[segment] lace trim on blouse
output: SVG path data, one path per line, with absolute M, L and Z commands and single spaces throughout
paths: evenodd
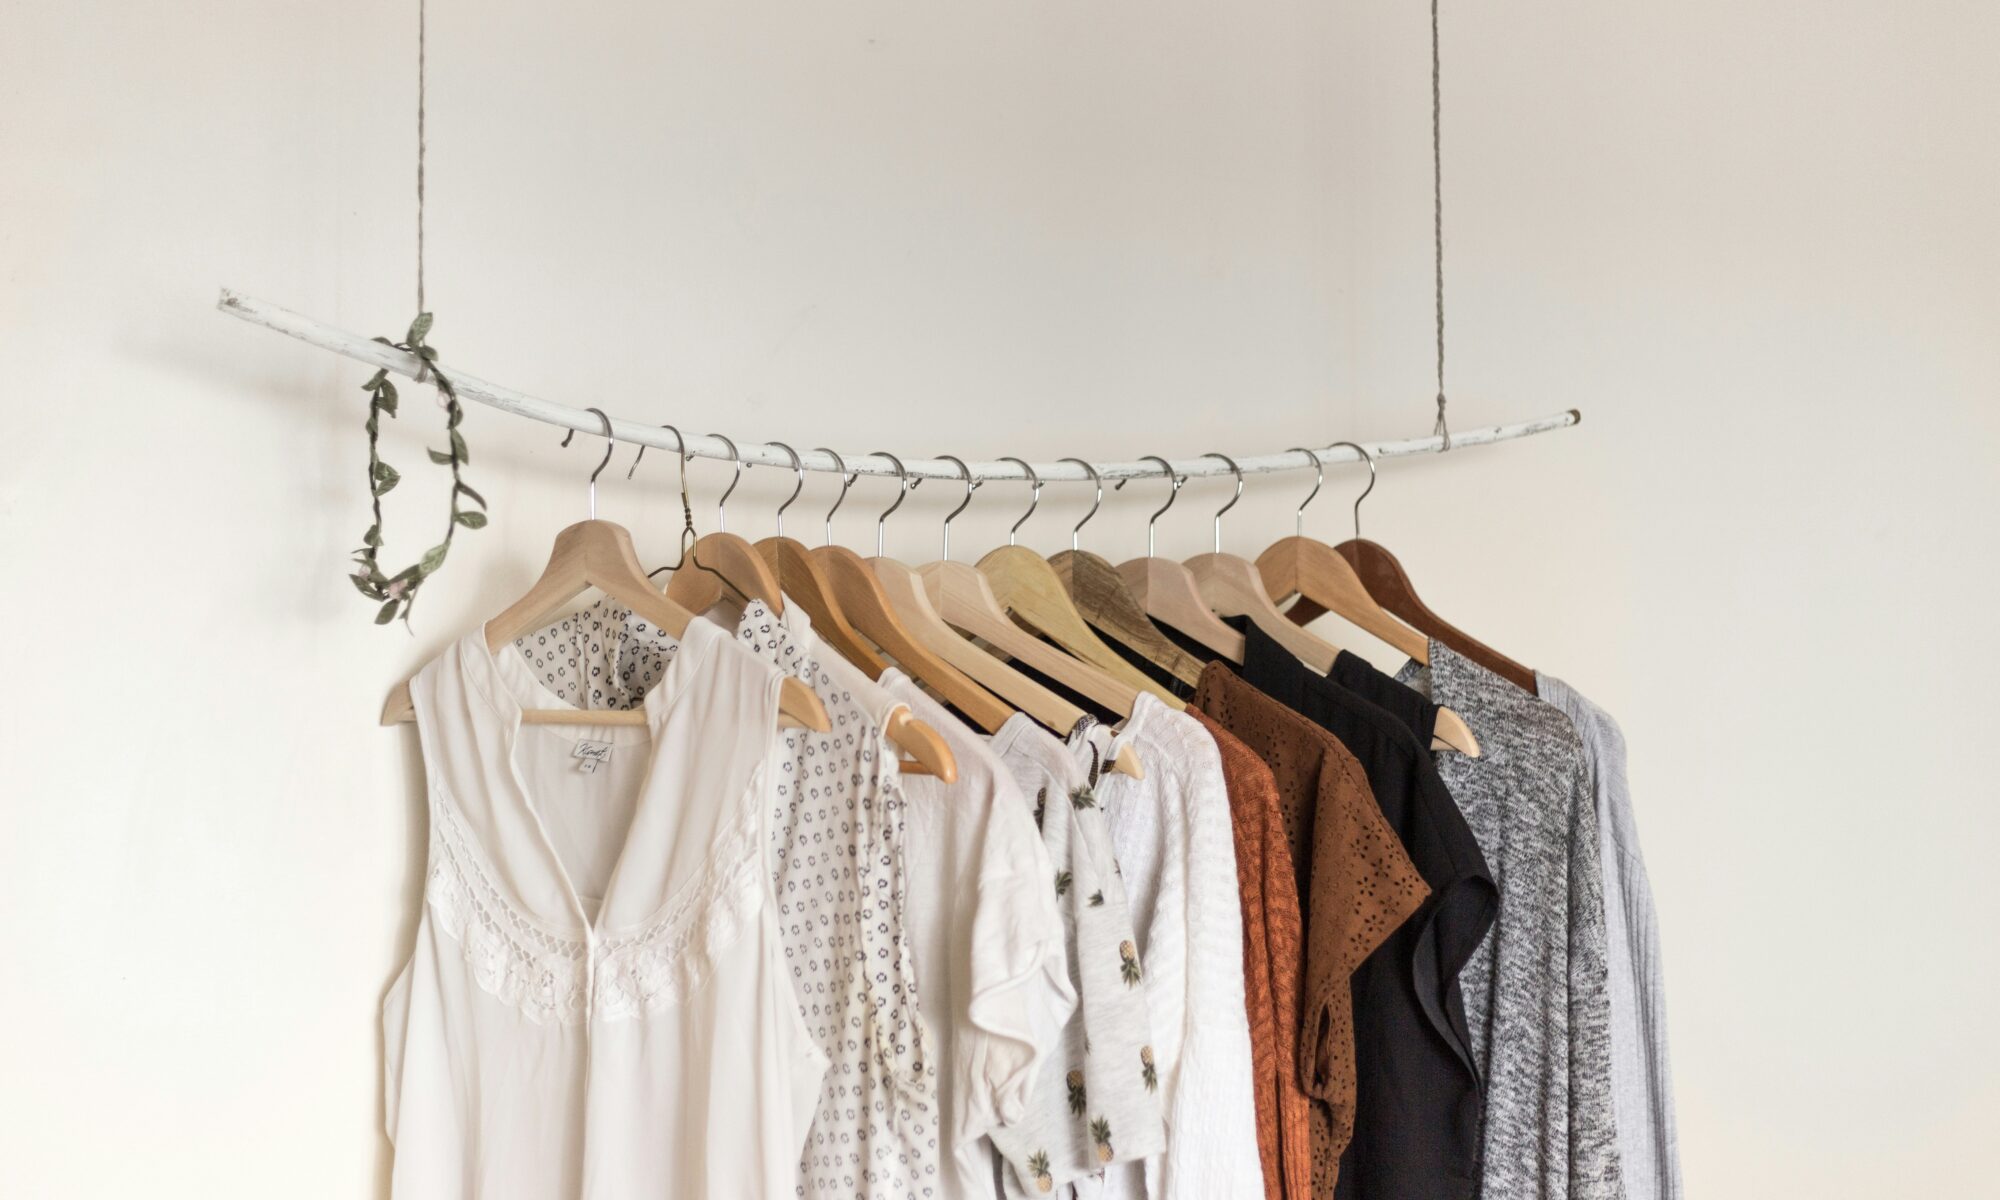
M 537 1023 L 577 1024 L 594 1008 L 598 1020 L 627 1020 L 675 1006 L 706 982 L 716 955 L 734 943 L 759 907 L 760 884 L 754 808 L 746 803 L 719 838 L 702 873 L 679 887 L 654 917 L 632 932 L 602 939 L 596 947 L 595 1002 L 588 1000 L 586 939 L 553 930 L 514 904 L 497 885 L 489 859 L 464 827 L 450 798 L 438 791 L 434 799 L 426 901 L 439 927 L 457 942 L 479 988 Z

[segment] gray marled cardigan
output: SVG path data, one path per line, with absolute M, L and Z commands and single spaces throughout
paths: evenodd
M 1578 732 L 1565 714 L 1433 640 L 1428 669 L 1407 665 L 1399 677 L 1463 716 L 1481 745 L 1481 757 L 1441 753 L 1438 771 L 1477 839 L 1499 887 L 1497 921 L 1460 976 L 1474 1056 L 1485 1077 L 1485 1117 L 1481 1145 L 1481 1200 L 1623 1200 L 1613 1101 L 1605 910 L 1592 782 Z

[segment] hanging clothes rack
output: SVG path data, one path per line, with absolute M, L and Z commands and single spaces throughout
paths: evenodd
M 1074 459 L 1024 464 L 1016 458 L 960 464 L 946 459 L 904 459 L 902 474 L 910 478 L 996 480 L 1089 481 L 1094 475 L 1106 479 L 1222 476 L 1232 471 L 1213 455 L 1186 458 L 1099 462 L 1086 467 Z M 416 379 L 422 362 L 415 355 L 225 288 L 217 304 L 224 313 L 372 366 Z M 784 468 L 890 477 L 900 472 L 884 454 L 835 455 L 818 451 L 793 454 L 775 444 L 744 442 L 732 447 L 722 436 L 688 436 L 685 452 L 689 456 Z M 1580 411 L 1573 409 L 1524 421 L 1451 432 L 1448 439 L 1436 436 L 1367 443 L 1367 453 L 1377 459 L 1413 456 L 1517 439 L 1573 426 L 1581 421 Z M 460 398 L 563 428 L 601 434 L 603 425 L 591 411 L 555 403 L 479 379 L 454 367 L 449 372 Z M 1292 450 L 1234 459 L 1241 475 L 1308 469 L 1319 462 L 1362 461 L 1362 454 L 1349 442 L 1308 451 Z M 669 431 L 650 421 L 611 418 L 613 440 L 671 451 L 677 448 Z

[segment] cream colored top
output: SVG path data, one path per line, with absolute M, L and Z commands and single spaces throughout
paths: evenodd
M 474 630 L 421 672 L 411 686 L 427 770 L 431 826 L 428 874 L 414 952 L 384 1004 L 387 1128 L 395 1149 L 391 1195 L 412 1200 L 606 1200 L 645 1195 L 719 1200 L 789 1195 L 826 1060 L 812 1043 L 783 967 L 767 858 L 780 675 L 709 624 L 693 623 L 645 703 L 645 727 L 523 726 L 523 708 L 563 706 L 511 645 L 495 655 Z

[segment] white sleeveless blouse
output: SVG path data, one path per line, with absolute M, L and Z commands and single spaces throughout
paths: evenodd
M 424 669 L 411 684 L 429 783 L 429 868 L 414 954 L 384 1003 L 387 1129 L 395 1148 L 393 1195 L 404 1200 L 609 1200 L 645 1196 L 729 1200 L 790 1195 L 826 1061 L 805 1029 L 781 956 L 766 851 L 773 802 L 779 673 L 703 621 L 693 623 L 645 703 L 647 727 L 522 725 L 522 709 L 563 707 L 511 645 L 494 654 L 476 629 Z

